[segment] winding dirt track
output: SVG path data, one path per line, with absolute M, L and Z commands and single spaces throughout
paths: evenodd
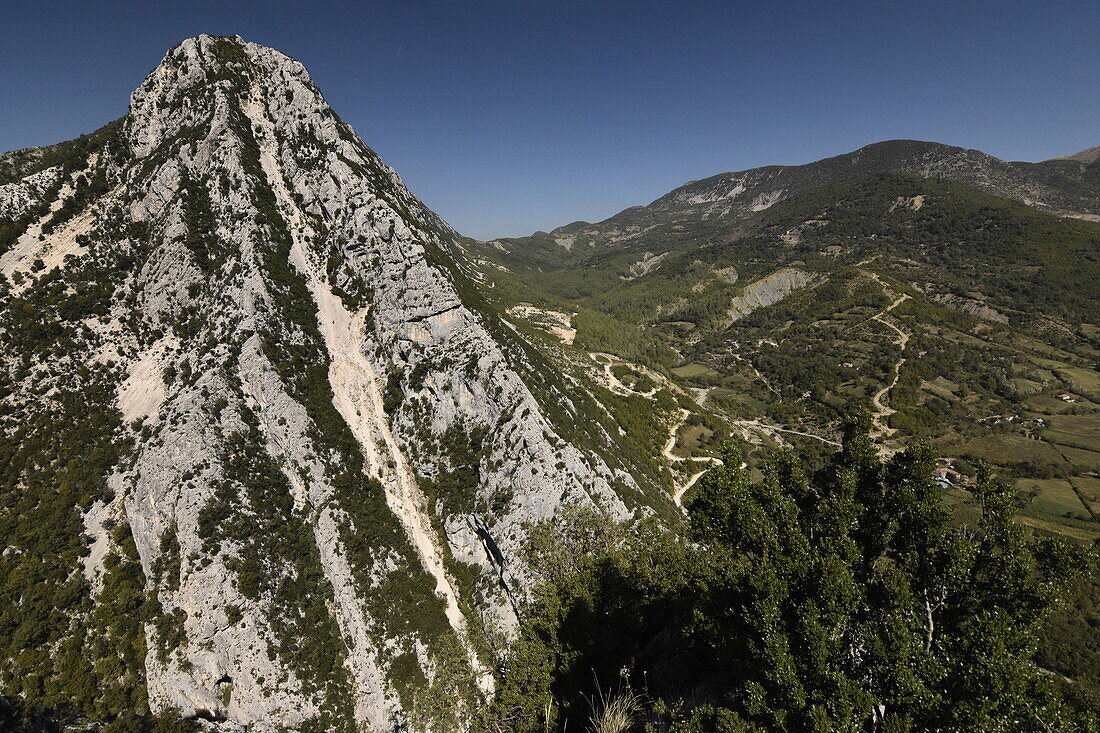
M 900 356 L 893 368 L 893 377 L 890 383 L 877 392 L 872 399 L 874 410 L 872 417 L 872 437 L 888 437 L 894 434 L 897 430 L 888 426 L 884 420 L 897 412 L 885 402 L 888 394 L 897 384 L 900 378 L 900 369 L 906 360 L 906 356 Z M 885 319 L 885 315 L 909 298 L 908 294 L 901 294 L 884 310 L 871 318 L 887 326 L 897 334 L 897 338 L 895 342 L 902 354 L 904 354 L 910 335 L 891 322 Z M 874 279 L 882 285 L 881 281 L 875 274 Z
M 910 335 L 888 319 L 886 315 L 911 297 L 903 292 L 893 300 L 890 305 L 869 319 L 879 322 L 896 333 L 895 342 L 902 354 L 893 367 L 893 379 L 873 396 L 872 437 L 887 437 L 893 435 L 896 430 L 886 425 L 885 420 L 896 411 L 886 403 L 887 396 L 900 380 L 900 370 L 907 359 L 904 355 Z M 674 485 L 672 497 L 677 506 L 683 509 L 682 498 L 712 465 L 722 465 L 722 461 L 716 457 L 708 456 L 680 457 L 673 453 L 679 428 L 685 423 L 692 413 L 681 407 L 680 419 L 670 428 L 668 440 L 662 449 L 662 456 L 672 462 L 685 462 L 692 461 L 710 464 L 690 476 L 685 482 Z M 644 393 L 635 391 L 614 376 L 612 368 L 615 359 L 612 355 L 594 352 L 588 355 L 603 368 L 606 383 L 612 392 L 623 395 L 633 394 L 653 399 L 658 387 Z M 738 420 L 731 423 L 734 427 L 749 428 L 769 432 L 796 435 L 817 440 L 832 446 L 839 447 L 841 443 L 811 433 L 775 426 L 755 420 Z M 864 271 L 870 277 L 889 295 L 893 292 L 881 279 L 878 274 Z M 771 389 L 765 378 L 748 362 L 758 377 Z M 857 264 L 862 265 L 873 261 L 876 256 Z
M 624 395 L 635 395 L 653 400 L 660 387 L 659 383 L 647 392 L 638 392 L 622 382 L 611 371 L 616 358 L 609 354 L 590 351 L 589 356 L 602 367 L 608 388 L 615 394 Z M 692 414 L 689 410 L 681 408 L 679 420 L 670 428 L 669 437 L 662 450 L 662 455 L 671 462 L 682 462 L 695 461 L 721 466 L 722 460 L 711 456 L 683 457 L 673 454 L 678 430 Z M 683 483 L 674 485 L 672 496 L 674 503 L 683 510 L 682 497 L 699 479 L 708 470 L 709 466 L 692 475 Z
M 768 432 L 775 432 L 786 433 L 814 439 L 832 446 L 840 447 L 841 443 L 818 435 L 806 432 L 784 428 L 760 422 L 759 420 L 738 420 L 731 423 L 738 427 L 747 427 L 759 429 Z
M 897 412 L 886 403 L 887 397 L 900 380 L 900 370 L 906 360 L 905 351 L 911 335 L 886 318 L 889 313 L 911 297 L 903 293 L 896 296 L 890 305 L 869 319 L 884 325 L 896 334 L 895 343 L 902 354 L 894 365 L 892 380 L 872 397 L 872 437 L 888 437 L 897 432 L 886 424 L 885 419 Z M 692 413 L 682 407 L 680 418 L 670 429 L 668 439 L 661 454 L 670 462 L 685 462 L 692 461 L 710 464 L 690 476 L 685 482 L 674 485 L 672 497 L 677 506 L 683 509 L 682 498 L 712 465 L 722 465 L 722 461 L 716 457 L 708 456 L 680 457 L 673 453 L 679 428 L 684 424 Z M 607 385 L 613 392 L 623 395 L 634 394 L 653 399 L 657 388 L 645 393 L 637 392 L 617 379 L 612 372 L 614 357 L 603 353 L 590 353 L 590 357 L 602 366 Z M 771 425 L 755 420 L 738 420 L 731 423 L 734 427 L 749 428 L 769 432 L 796 435 L 817 440 L 829 445 L 839 447 L 841 443 L 810 433 Z M 865 271 L 888 295 L 893 293 L 877 274 Z M 771 389 L 765 378 L 753 368 L 759 378 Z M 859 263 L 865 264 L 875 258 Z
M 632 388 L 625 384 L 614 375 L 612 369 L 616 357 L 609 354 L 597 352 L 589 352 L 589 356 L 595 361 L 602 366 L 608 387 L 613 393 L 624 396 L 633 394 L 644 397 L 653 400 L 660 386 L 655 386 L 650 390 L 646 392 L 640 392 Z
M 677 433 L 679 429 L 686 421 L 692 413 L 686 409 L 681 408 L 681 415 L 679 420 L 670 430 L 670 436 L 663 449 L 662 453 L 668 460 L 677 462 L 694 461 L 699 461 L 716 465 L 722 465 L 723 461 L 715 457 L 707 456 L 691 457 L 687 458 L 675 455 L 672 451 L 675 446 Z M 706 467 L 693 475 L 685 482 L 675 487 L 672 496 L 674 502 L 683 510 L 682 497 L 701 477 L 710 467 Z
M 708 464 L 682 482 L 674 485 L 672 496 L 674 503 L 683 510 L 682 498 L 712 466 L 724 464 L 722 460 L 713 456 L 700 456 L 682 457 L 674 453 L 678 431 L 692 414 L 689 410 L 681 408 L 679 420 L 670 427 L 668 439 L 662 450 L 663 457 L 671 462 L 694 462 Z M 659 386 L 647 392 L 638 392 L 617 379 L 612 372 L 612 367 L 616 358 L 609 354 L 590 351 L 589 356 L 602 367 L 608 387 L 614 393 L 624 395 L 634 394 L 650 399 L 654 399 Z M 748 428 L 774 433 L 784 433 L 814 439 L 835 447 L 841 446 L 838 442 L 810 433 L 781 427 L 755 420 L 740 420 L 730 422 L 733 427 Z M 705 401 L 708 391 L 699 400 L 700 405 Z M 757 372 L 766 385 L 766 380 Z

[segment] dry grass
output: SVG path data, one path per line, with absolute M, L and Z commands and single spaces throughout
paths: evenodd
M 588 733 L 627 733 L 634 726 L 637 717 L 642 710 L 642 701 L 640 696 L 630 690 L 606 694 L 601 690 L 599 694 L 599 698 L 592 701 L 593 712 L 588 729 Z

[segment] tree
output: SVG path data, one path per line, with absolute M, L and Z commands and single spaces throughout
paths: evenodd
M 1085 561 L 1082 554 L 1061 540 L 1030 540 L 1015 521 L 1012 491 L 983 471 L 974 492 L 982 509 L 977 527 L 956 524 L 933 479 L 935 456 L 921 445 L 881 462 L 867 433 L 870 419 L 861 414 L 849 420 L 844 445 L 825 468 L 810 477 L 792 454 L 781 454 L 767 466 L 763 480 L 753 483 L 734 452 L 702 479 L 684 542 L 648 522 L 618 527 L 587 512 L 575 528 L 544 528 L 533 546 L 533 565 L 544 579 L 522 621 L 520 638 L 504 671 L 495 715 L 508 718 L 510 731 L 541 730 L 547 725 L 578 727 L 597 694 L 621 682 L 647 694 L 652 724 L 675 731 L 796 730 L 801 731 L 1072 730 L 1087 713 L 1069 711 L 1051 677 L 1031 662 L 1041 626 Z

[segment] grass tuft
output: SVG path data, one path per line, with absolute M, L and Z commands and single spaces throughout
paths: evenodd
M 589 733 L 626 733 L 633 727 L 638 715 L 642 710 L 642 700 L 640 696 L 629 690 L 606 694 L 600 689 L 598 698 L 592 700 L 593 712 L 588 729 Z

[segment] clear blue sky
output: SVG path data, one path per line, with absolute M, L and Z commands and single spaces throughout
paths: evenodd
M 66 140 L 125 113 L 128 95 L 174 43 L 198 33 L 233 34 L 277 48 L 304 62 L 336 111 L 399 173 L 414 192 L 463 233 L 483 238 L 531 233 L 580 219 L 600 220 L 630 205 L 646 203 L 689 179 L 771 163 L 802 163 L 892 137 L 934 140 L 981 149 L 1005 159 L 1039 160 L 1100 144 L 1100 7 L 1094 2 L 712 2 L 309 2 L 155 2 L 5 0 L 0 15 L 0 150 Z

